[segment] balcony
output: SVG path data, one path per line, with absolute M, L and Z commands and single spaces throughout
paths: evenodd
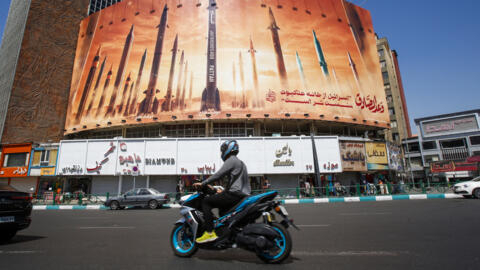
M 468 149 L 465 147 L 457 147 L 453 148 L 443 148 L 442 150 L 443 160 L 465 160 L 469 155 Z

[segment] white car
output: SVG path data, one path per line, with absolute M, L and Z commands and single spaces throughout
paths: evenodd
M 472 196 L 478 199 L 480 199 L 480 176 L 468 181 L 464 182 L 454 185 L 454 193 L 463 195 L 464 197 L 468 197 Z

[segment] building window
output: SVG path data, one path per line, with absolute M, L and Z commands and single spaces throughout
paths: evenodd
M 382 72 L 382 77 L 384 82 L 388 82 L 389 81 L 389 77 L 388 72 Z
M 135 128 L 127 129 L 126 133 L 126 137 L 129 138 L 151 138 L 160 137 L 160 127 L 147 127 L 141 128 L 143 127 L 137 127 L 139 128 Z
M 471 135 L 470 140 L 471 145 L 480 145 L 480 136 L 472 136 Z
M 408 143 L 407 146 L 408 147 L 407 151 L 410 152 L 418 152 L 420 151 L 419 144 L 417 143 Z
M 384 88 L 386 91 L 391 89 L 391 85 L 387 83 L 388 84 L 384 84 Z
M 440 143 L 443 149 L 444 148 L 449 148 L 466 147 L 465 142 L 466 141 L 462 138 L 463 139 L 458 139 L 445 141 L 441 141 Z
M 27 153 L 12 153 L 8 154 L 5 154 L 4 158 L 4 162 L 3 167 L 23 167 L 28 165 L 28 160 L 29 154 Z
M 396 128 L 397 126 L 397 122 L 395 121 L 391 121 L 390 125 L 392 128 Z
M 167 137 L 205 137 L 206 135 L 205 124 L 203 123 L 201 124 L 177 125 L 169 125 L 165 126 L 165 132 Z
M 381 69 L 386 68 L 386 62 L 387 61 L 384 60 L 380 61 L 380 67 L 383 68 Z
M 398 144 L 399 140 L 399 134 L 397 133 L 393 133 L 392 135 L 393 141 L 397 142 Z
M 427 166 L 432 162 L 440 161 L 439 160 L 439 156 L 437 155 L 426 155 L 428 156 L 424 156 L 425 161 L 425 165 Z
M 253 133 L 254 129 L 253 124 L 239 123 L 214 123 L 213 128 L 213 137 L 240 137 L 253 136 Z
M 58 149 L 49 149 L 51 150 L 47 150 L 35 151 L 33 154 L 32 166 L 54 166 L 56 165 L 57 153 Z
M 384 56 L 384 50 L 382 49 L 381 48 L 378 52 L 380 58 L 383 58 Z
M 393 104 L 393 99 L 392 95 L 387 95 L 386 97 L 387 103 L 391 104 L 392 102 Z
M 395 111 L 394 108 L 389 108 L 389 113 L 391 116 L 395 115 Z
M 424 150 L 430 150 L 435 149 L 437 148 L 436 143 L 435 141 L 426 141 L 422 143 L 422 146 Z
M 111 139 L 117 137 L 121 137 L 122 135 L 122 130 L 110 130 L 108 131 L 100 131 L 94 132 L 88 135 L 88 138 L 91 139 Z

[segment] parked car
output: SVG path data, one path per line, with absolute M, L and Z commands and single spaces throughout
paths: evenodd
M 127 206 L 145 206 L 151 209 L 155 209 L 160 207 L 164 204 L 168 202 L 170 196 L 166 193 L 162 193 L 152 188 L 135 188 L 125 193 L 125 194 L 110 198 L 105 202 L 105 206 L 110 207 L 111 210 L 123 209 Z
M 468 181 L 459 183 L 454 185 L 454 193 L 463 195 L 465 197 L 470 197 L 472 196 L 478 199 L 480 199 L 480 176 Z
M 15 236 L 18 231 L 26 228 L 30 225 L 31 221 L 30 217 L 32 209 L 32 196 L 28 193 L 19 191 L 9 185 L 4 184 L 0 184 L 0 242 L 4 242 L 9 240 Z

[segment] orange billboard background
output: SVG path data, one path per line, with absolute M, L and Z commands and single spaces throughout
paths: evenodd
M 67 133 L 109 125 L 114 126 L 142 122 L 225 118 L 228 112 L 234 118 L 264 118 L 267 112 L 270 118 L 285 118 L 288 112 L 290 118 L 305 118 L 304 114 L 309 114 L 309 118 L 388 127 L 389 120 L 371 17 L 368 11 L 343 0 L 296 1 L 292 0 L 270 1 L 253 1 L 217 0 L 213 16 L 208 1 L 126 0 L 91 15 L 81 23 L 70 93 L 70 99 L 65 129 Z M 207 62 L 213 49 L 216 53 L 215 61 L 218 108 L 202 108 L 207 81 L 212 79 L 207 73 L 213 62 Z M 213 22 L 217 29 L 209 28 Z M 216 41 L 210 38 L 214 34 Z

